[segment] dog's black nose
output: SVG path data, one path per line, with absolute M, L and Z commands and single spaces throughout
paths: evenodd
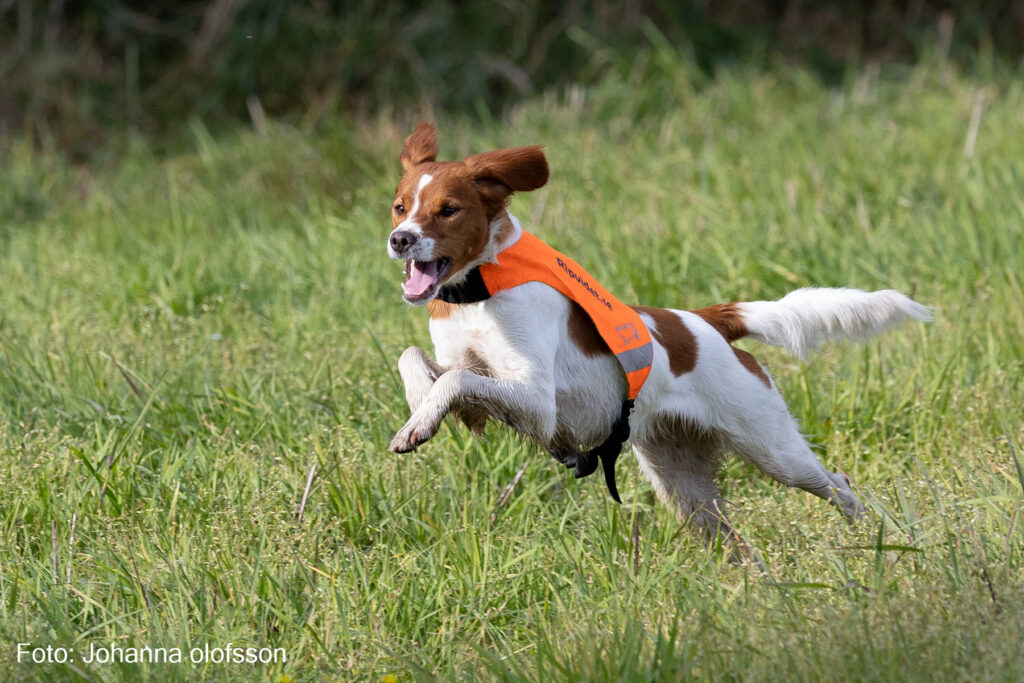
M 402 254 L 414 245 L 418 238 L 414 233 L 402 230 L 393 232 L 390 236 L 389 243 L 393 251 L 397 254 Z

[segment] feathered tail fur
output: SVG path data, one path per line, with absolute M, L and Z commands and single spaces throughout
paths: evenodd
M 804 358 L 826 340 L 841 338 L 863 340 L 880 333 L 894 324 L 909 319 L 928 321 L 932 319 L 931 309 L 894 290 L 870 292 L 849 288 L 805 288 L 794 291 L 777 301 L 757 301 L 737 304 L 749 337 L 765 343 L 782 347 L 798 357 Z

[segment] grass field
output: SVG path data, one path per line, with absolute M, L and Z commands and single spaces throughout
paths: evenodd
M 935 307 L 935 323 L 905 325 L 866 345 L 829 347 L 805 365 L 775 349 L 746 344 L 770 369 L 824 462 L 853 476 L 872 512 L 855 528 L 820 499 L 775 485 L 745 464 L 732 461 L 722 475 L 734 522 L 765 560 L 769 573 L 728 563 L 721 549 L 703 547 L 656 502 L 630 456 L 618 462 L 622 507 L 611 502 L 597 476 L 577 482 L 552 459 L 495 425 L 479 440 L 450 424 L 414 455 L 389 455 L 385 445 L 408 415 L 394 361 L 408 344 L 430 347 L 424 312 L 400 303 L 400 268 L 386 258 L 384 246 L 401 142 L 415 121 L 344 120 L 314 131 L 271 122 L 265 131 L 213 136 L 195 122 L 188 150 L 160 159 L 139 139 L 117 158 L 83 169 L 20 139 L 4 139 L 0 169 L 0 619 L 0 675 L 9 680 L 406 680 L 426 678 L 537 680 L 1024 680 L 1024 424 L 1024 79 L 994 67 L 966 75 L 938 59 L 905 70 L 866 68 L 833 90 L 797 67 L 726 69 L 710 80 L 664 49 L 592 85 L 529 100 L 500 120 L 438 115 L 446 159 L 500 146 L 545 143 L 554 175 L 546 189 L 514 199 L 512 209 L 532 231 L 571 255 L 626 301 L 688 309 L 723 301 L 775 298 L 804 285 L 898 288 Z M 182 664 L 86 664 L 89 649 L 181 648 Z M 287 663 L 189 662 L 191 648 L 225 648 L 283 648 Z M 18 662 L 18 643 L 73 650 L 74 662 Z M 524 465 L 523 477 L 503 505 L 498 498 Z

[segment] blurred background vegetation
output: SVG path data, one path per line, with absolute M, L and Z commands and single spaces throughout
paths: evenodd
M 661 44 L 689 50 L 705 76 L 735 61 L 767 63 L 777 60 L 800 60 L 828 83 L 867 63 L 906 64 L 937 52 L 972 69 L 978 62 L 1018 64 L 1024 44 L 1024 4 L 1003 0 L 981 0 L 962 4 L 941 0 L 763 0 L 759 2 L 696 0 L 568 0 L 563 3 L 527 0 L 341 2 L 326 0 L 135 0 L 0 0 L 0 136 L 21 135 L 81 159 L 131 133 L 145 134 L 172 146 L 183 123 L 198 118 L 213 127 L 247 121 L 258 127 L 268 115 L 315 125 L 330 114 L 386 115 L 411 111 L 415 117 L 441 108 L 491 117 L 523 97 L 550 92 L 571 83 L 589 83 L 611 70 L 638 68 Z

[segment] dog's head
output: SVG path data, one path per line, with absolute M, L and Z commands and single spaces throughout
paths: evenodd
M 548 167 L 540 146 L 503 149 L 470 156 L 462 161 L 437 162 L 436 128 L 433 124 L 420 123 L 406 141 L 400 158 L 404 173 L 397 187 L 392 210 L 392 229 L 388 241 L 388 253 L 391 258 L 405 262 L 403 297 L 409 304 L 423 305 L 433 299 L 443 284 L 460 282 L 472 268 L 493 257 L 498 235 L 508 220 L 504 208 L 513 192 L 534 190 L 544 185 L 549 177 Z

